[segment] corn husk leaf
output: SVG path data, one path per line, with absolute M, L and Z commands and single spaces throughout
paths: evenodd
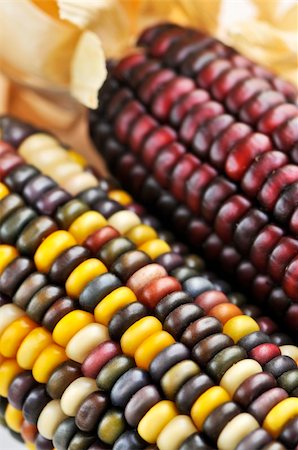
M 97 98 L 97 94 L 107 75 L 107 71 L 104 63 L 105 59 L 103 50 L 99 41 L 96 35 L 90 31 L 86 31 L 81 36 L 77 45 L 73 56 L 71 65 L 70 90 L 72 95 L 83 104 L 91 108 L 96 108 L 98 102 Z

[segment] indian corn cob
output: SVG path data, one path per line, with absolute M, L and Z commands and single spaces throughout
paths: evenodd
M 297 93 L 294 87 L 282 81 L 221 43 L 197 31 L 169 24 L 162 24 L 151 28 L 143 33 L 139 40 L 142 50 L 111 64 L 109 77 L 99 96 L 100 104 L 98 110 L 90 113 L 90 129 L 94 142 L 105 157 L 111 170 L 117 175 L 136 197 L 149 206 L 190 243 L 204 250 L 205 256 L 237 278 L 241 284 L 278 316 L 282 317 L 297 333 L 298 313 L 298 178 L 297 153 L 298 109 L 296 105 Z

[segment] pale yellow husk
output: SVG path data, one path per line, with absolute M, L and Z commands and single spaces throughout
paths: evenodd
M 8 111 L 27 119 L 31 118 L 40 125 L 44 124 L 63 130 L 70 130 L 82 115 L 82 106 L 93 108 L 97 106 L 98 91 L 106 76 L 106 57 L 118 57 L 128 51 L 134 44 L 138 33 L 145 27 L 161 21 L 170 21 L 199 28 L 221 39 L 247 56 L 272 70 L 298 86 L 297 67 L 297 31 L 298 5 L 296 0 L 0 0 L 0 112 Z

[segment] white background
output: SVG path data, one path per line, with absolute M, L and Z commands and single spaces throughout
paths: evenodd
M 28 448 L 23 444 L 22 444 L 11 436 L 7 429 L 1 425 L 0 426 L 0 449 L 3 450 L 25 450 Z

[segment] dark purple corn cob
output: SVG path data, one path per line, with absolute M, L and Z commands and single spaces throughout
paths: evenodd
M 131 191 L 193 245 L 202 247 L 207 257 L 237 278 L 242 286 L 250 289 L 260 302 L 268 302 L 277 316 L 283 316 L 288 326 L 297 331 L 298 315 L 298 153 L 297 129 L 298 109 L 295 103 L 297 93 L 295 88 L 218 41 L 195 30 L 185 29 L 175 25 L 164 24 L 146 30 L 138 41 L 145 51 L 124 58 L 112 69 L 100 96 L 100 108 L 90 114 L 90 127 L 93 140 L 106 159 L 111 169 Z

